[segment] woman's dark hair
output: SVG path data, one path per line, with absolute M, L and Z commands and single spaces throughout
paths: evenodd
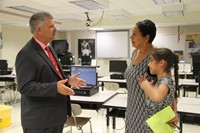
M 175 97 L 179 96 L 177 94 L 178 88 L 179 90 L 178 83 L 178 64 L 179 62 L 178 55 L 174 54 L 170 49 L 164 48 L 155 48 L 152 52 L 152 54 L 151 54 L 154 59 L 158 61 L 165 60 L 167 63 L 167 67 L 166 65 L 165 71 L 169 73 L 171 72 L 171 68 L 174 67 L 174 71 L 175 87 Z
M 146 37 L 144 36 L 149 35 L 150 36 L 149 43 L 152 43 L 156 35 L 156 27 L 154 23 L 155 22 L 151 22 L 153 21 L 147 19 L 147 20 L 140 21 L 135 24 L 138 26 L 138 27 L 143 37 Z

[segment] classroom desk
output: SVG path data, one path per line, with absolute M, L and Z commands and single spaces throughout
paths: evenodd
M 198 83 L 194 81 L 196 80 L 194 79 L 179 79 L 179 85 L 196 85 L 197 87 Z
M 116 125 L 116 117 L 126 118 L 125 117 L 125 113 L 127 105 L 127 94 L 118 94 L 116 95 L 102 105 L 102 107 L 106 108 L 107 110 L 107 116 L 106 114 L 107 120 L 107 126 L 109 126 L 109 117 L 112 117 L 113 119 L 113 129 L 115 129 Z
M 101 82 L 102 88 L 103 91 L 104 89 L 104 82 L 108 82 L 117 83 L 121 84 L 121 86 L 126 87 L 126 80 L 124 79 L 110 79 L 110 76 L 103 76 L 105 77 L 98 78 L 98 82 Z
M 185 86 L 196 87 L 196 89 L 199 85 L 196 81 L 195 83 L 195 79 L 179 79 L 179 86 L 182 86 L 183 90 L 183 97 L 185 97 L 185 90 L 186 92 L 185 87 Z M 188 89 L 188 91 L 189 91 L 189 90 Z
M 190 115 L 200 116 L 200 99 L 196 98 L 181 97 L 178 101 L 177 107 L 177 111 L 180 115 L 180 122 L 179 122 L 181 130 L 180 133 L 184 132 L 183 131 L 182 125 L 183 121 L 182 122 L 183 118 L 183 115 L 192 114 Z
M 107 126 L 109 126 L 109 117 L 113 117 L 113 129 L 115 129 L 116 125 L 116 117 L 125 117 L 120 113 L 124 113 L 125 115 L 125 111 L 127 106 L 127 95 L 125 94 L 118 94 L 103 104 L 102 107 L 106 108 L 107 110 Z M 189 114 L 196 115 L 200 116 L 200 100 L 199 98 L 195 98 L 181 97 L 178 101 L 177 107 L 177 111 L 180 115 L 180 122 L 179 122 L 181 130 L 182 132 L 182 125 L 183 121 L 182 121 L 184 113 L 185 114 Z M 118 112 L 119 114 L 114 113 L 114 114 L 109 113 L 113 110 L 110 110 L 110 108 L 113 109 L 123 110 L 120 112 Z
M 8 82 L 6 81 L 14 82 L 16 77 L 16 75 L 9 74 L 7 75 L 0 75 L 0 81 L 3 81 Z
M 116 92 L 100 91 L 99 92 L 91 96 L 79 96 L 73 95 L 75 96 L 70 96 L 72 104 L 73 103 L 75 103 L 80 104 L 82 108 L 89 109 L 93 109 L 97 110 L 101 108 L 103 103 L 104 103 L 110 99 L 118 93 Z

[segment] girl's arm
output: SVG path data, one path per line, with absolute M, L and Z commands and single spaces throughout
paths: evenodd
M 145 79 L 145 80 L 142 81 L 140 85 L 142 89 L 143 89 L 146 96 L 152 100 L 156 102 L 161 102 L 164 98 L 165 97 L 167 96 L 169 89 L 167 85 L 165 84 L 161 84 L 157 87 L 153 86 L 152 83 L 153 82 L 150 82 Z
M 175 98 L 173 102 L 173 109 L 175 116 L 173 119 L 168 122 L 167 123 L 171 126 L 175 128 L 176 127 L 175 124 L 176 126 L 179 120 L 179 117 L 177 113 L 177 98 Z

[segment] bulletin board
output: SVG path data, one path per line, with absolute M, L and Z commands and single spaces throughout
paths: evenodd
M 191 54 L 196 52 L 200 52 L 200 34 L 194 33 L 196 34 L 187 34 L 186 37 L 186 42 L 187 54 L 189 58 L 191 58 Z

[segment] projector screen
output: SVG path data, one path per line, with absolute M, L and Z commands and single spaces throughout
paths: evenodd
M 128 58 L 129 56 L 129 48 L 130 44 L 129 35 L 129 30 L 121 30 L 117 31 L 97 31 L 96 34 L 96 43 L 97 47 L 96 48 L 97 54 L 97 58 Z

